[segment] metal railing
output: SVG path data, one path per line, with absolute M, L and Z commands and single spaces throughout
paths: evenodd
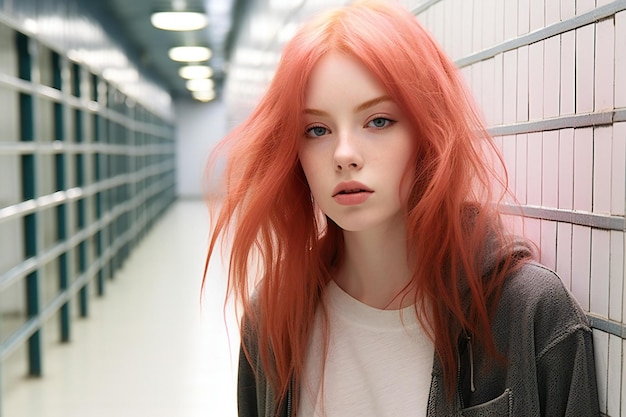
M 94 293 L 104 296 L 107 280 L 112 279 L 131 251 L 175 198 L 175 152 L 173 127 L 169 123 L 133 101 L 97 75 L 25 35 L 15 32 L 13 51 L 2 51 L 13 56 L 16 63 L 15 74 L 0 71 L 0 93 L 12 98 L 18 108 L 13 119 L 5 115 L 4 124 L 16 127 L 0 130 L 0 158 L 19 167 L 17 178 L 0 177 L 0 226 L 14 226 L 0 230 L 0 242 L 21 242 L 20 256 L 7 256 L 0 271 L 0 382 L 3 363 L 22 346 L 27 348 L 28 375 L 43 376 L 42 355 L 45 348 L 41 334 L 46 322 L 58 315 L 60 342 L 71 341 L 71 304 L 76 301 L 80 317 L 89 316 L 89 287 L 95 284 Z M 17 327 L 3 334 L 3 315 L 13 308 L 24 321 Z M 13 294 L 23 296 L 25 302 L 9 308 L 5 300 Z M 44 290 L 41 282 L 56 281 L 56 290 Z M 2 230 L 12 230 L 14 235 L 2 234 Z M 0 389 L 0 417 L 2 413 L 2 393 Z

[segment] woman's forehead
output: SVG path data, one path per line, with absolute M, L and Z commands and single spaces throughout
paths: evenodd
M 352 56 L 338 52 L 331 52 L 322 57 L 315 65 L 310 75 L 305 91 L 305 107 L 314 109 L 322 105 L 329 105 L 335 102 L 348 99 L 366 101 L 376 97 L 388 95 L 379 81 L 362 63 Z

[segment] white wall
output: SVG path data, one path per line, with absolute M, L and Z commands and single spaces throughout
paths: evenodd
M 176 125 L 177 129 L 176 135 L 177 151 L 177 196 L 185 198 L 203 198 L 203 182 L 204 170 L 210 153 L 213 147 L 227 134 L 226 107 L 221 100 L 207 103 L 200 103 L 187 100 L 175 102 Z

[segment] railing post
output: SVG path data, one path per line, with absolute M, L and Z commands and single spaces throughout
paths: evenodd
M 85 183 L 85 157 L 80 151 L 75 154 L 76 183 L 77 187 L 84 187 Z M 75 141 L 78 145 L 84 142 L 83 119 L 83 112 L 80 108 L 74 109 L 74 127 Z M 81 98 L 81 83 L 82 77 L 80 65 L 74 63 L 72 66 L 72 95 L 78 98 Z M 85 239 L 78 244 L 78 274 L 81 275 L 87 270 L 87 240 Z M 86 198 L 82 197 L 77 202 L 77 226 L 79 232 L 86 227 Z M 79 294 L 80 304 L 80 313 L 81 317 L 88 317 L 88 281 L 80 290 Z
M 59 102 L 54 102 L 54 140 L 61 142 L 65 140 L 65 119 L 64 115 L 63 104 Z M 65 190 L 67 186 L 66 173 L 66 158 L 64 153 L 61 152 L 55 155 L 56 187 L 56 191 L 61 191 Z M 70 342 L 70 309 L 69 302 L 65 302 L 60 309 L 60 338 L 61 342 Z M 60 243 L 66 241 L 68 235 L 67 231 L 67 204 L 63 203 L 56 208 L 57 218 L 57 237 Z M 59 287 L 60 291 L 65 291 L 69 285 L 69 260 L 68 253 L 65 252 L 60 255 L 58 260 L 59 276 Z M 61 57 L 58 53 L 52 51 L 52 61 L 53 87 L 61 91 L 63 90 L 63 84 L 62 75 L 63 65 Z
M 19 96 L 20 124 L 20 140 L 24 142 L 31 142 L 35 141 L 34 120 L 34 107 L 32 94 L 21 92 Z M 35 154 L 22 154 L 21 161 L 22 183 L 22 197 L 24 201 L 36 198 L 36 167 Z M 20 78 L 27 81 L 31 81 L 32 60 L 28 36 L 18 33 L 16 37 L 18 56 L 18 73 Z M 25 258 L 35 257 L 37 253 L 38 242 L 37 223 L 37 212 L 23 216 L 24 238 L 24 252 Z M 38 269 L 26 275 L 26 308 L 28 318 L 36 318 L 39 314 L 39 284 Z M 41 330 L 36 330 L 28 340 L 28 372 L 30 376 L 40 376 L 42 372 Z
M 103 173 L 104 165 L 103 161 L 104 157 L 103 153 L 98 150 L 93 153 L 93 172 L 94 182 L 97 184 L 103 180 Z M 99 113 L 97 112 L 93 114 L 93 143 L 97 146 L 101 142 L 103 122 Z M 99 222 L 102 218 L 104 203 L 102 191 L 98 191 L 94 197 L 95 220 Z M 103 248 L 105 244 L 104 239 L 105 234 L 102 229 L 99 229 L 95 236 L 95 244 L 96 258 L 101 259 L 104 252 Z M 102 297 L 105 293 L 105 265 L 101 264 L 97 272 L 97 295 Z M 97 76 L 92 74 L 91 79 L 91 101 L 101 102 L 99 93 L 100 87 L 100 83 Z

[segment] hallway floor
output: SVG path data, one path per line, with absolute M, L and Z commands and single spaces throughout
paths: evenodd
M 223 300 L 225 289 L 225 276 L 221 265 L 211 265 L 202 303 L 200 299 L 200 286 L 208 237 L 208 213 L 203 202 L 182 200 L 175 203 L 138 246 L 112 281 L 107 282 L 105 297 L 90 297 L 88 320 L 75 318 L 72 322 L 72 342 L 64 345 L 57 342 L 56 323 L 50 323 L 44 330 L 45 343 L 43 361 L 44 377 L 33 379 L 25 378 L 25 355 L 23 350 L 16 352 L 3 366 L 2 417 L 231 417 L 236 416 L 236 377 L 238 346 L 238 328 L 231 310 L 224 317 Z

